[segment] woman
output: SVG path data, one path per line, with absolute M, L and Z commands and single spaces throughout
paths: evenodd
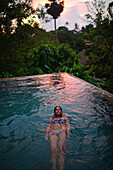
M 53 167 L 53 169 L 57 169 L 55 168 L 56 166 L 56 158 L 57 154 L 63 155 L 64 154 L 63 149 L 65 149 L 66 142 L 66 138 L 69 137 L 70 131 L 71 131 L 70 126 L 69 120 L 68 117 L 63 117 L 63 115 L 62 108 L 60 106 L 56 106 L 54 109 L 54 116 L 49 119 L 49 123 L 47 128 L 46 130 L 46 134 L 45 139 L 48 140 L 49 138 L 50 142 L 51 154 L 51 159 Z M 59 164 L 64 164 L 63 163 L 63 160 L 62 163 Z M 60 161 L 61 163 L 61 158 Z M 64 165 L 60 165 L 62 166 Z

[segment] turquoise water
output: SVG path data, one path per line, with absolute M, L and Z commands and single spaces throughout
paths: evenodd
M 50 157 L 50 151 L 49 142 L 45 140 L 45 132 L 48 122 L 49 118 L 53 115 L 53 110 L 56 105 L 60 105 L 63 109 L 64 114 L 69 117 L 72 133 L 71 131 L 70 137 L 67 142 L 67 148 L 65 158 L 65 166 L 64 170 L 109 170 L 113 169 L 113 103 L 96 93 L 94 91 L 90 86 L 90 85 L 85 82 L 73 77 L 66 73 L 56 74 L 43 75 L 28 77 L 22 77 L 1 81 L 0 82 L 0 151 L 0 170 L 51 170 Z

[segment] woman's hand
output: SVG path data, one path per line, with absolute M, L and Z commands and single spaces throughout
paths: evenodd
M 48 134 L 45 135 L 45 140 L 48 140 Z
M 67 138 L 71 137 L 70 136 L 70 132 L 71 131 L 67 130 Z

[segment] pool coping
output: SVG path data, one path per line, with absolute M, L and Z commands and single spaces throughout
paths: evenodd
M 55 74 L 64 74 L 64 73 L 69 75 L 74 78 L 78 79 L 82 82 L 84 82 L 89 85 L 92 90 L 96 93 L 105 98 L 111 102 L 113 103 L 113 94 L 106 91 L 101 88 L 98 87 L 84 80 L 69 73 L 63 72 L 59 73 L 55 73 L 45 74 L 38 75 L 24 76 L 17 77 L 5 78 L 1 78 L 0 81 L 15 80 L 24 79 L 34 77 L 48 75 L 52 74 L 50 75 Z

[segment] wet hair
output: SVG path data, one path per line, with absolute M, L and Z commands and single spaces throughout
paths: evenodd
M 59 107 L 61 110 L 62 112 L 62 108 L 60 106 L 56 106 L 54 109 L 54 116 L 52 116 L 56 118 L 57 117 L 55 113 L 56 108 Z M 62 113 L 61 116 L 59 117 L 62 117 Z

